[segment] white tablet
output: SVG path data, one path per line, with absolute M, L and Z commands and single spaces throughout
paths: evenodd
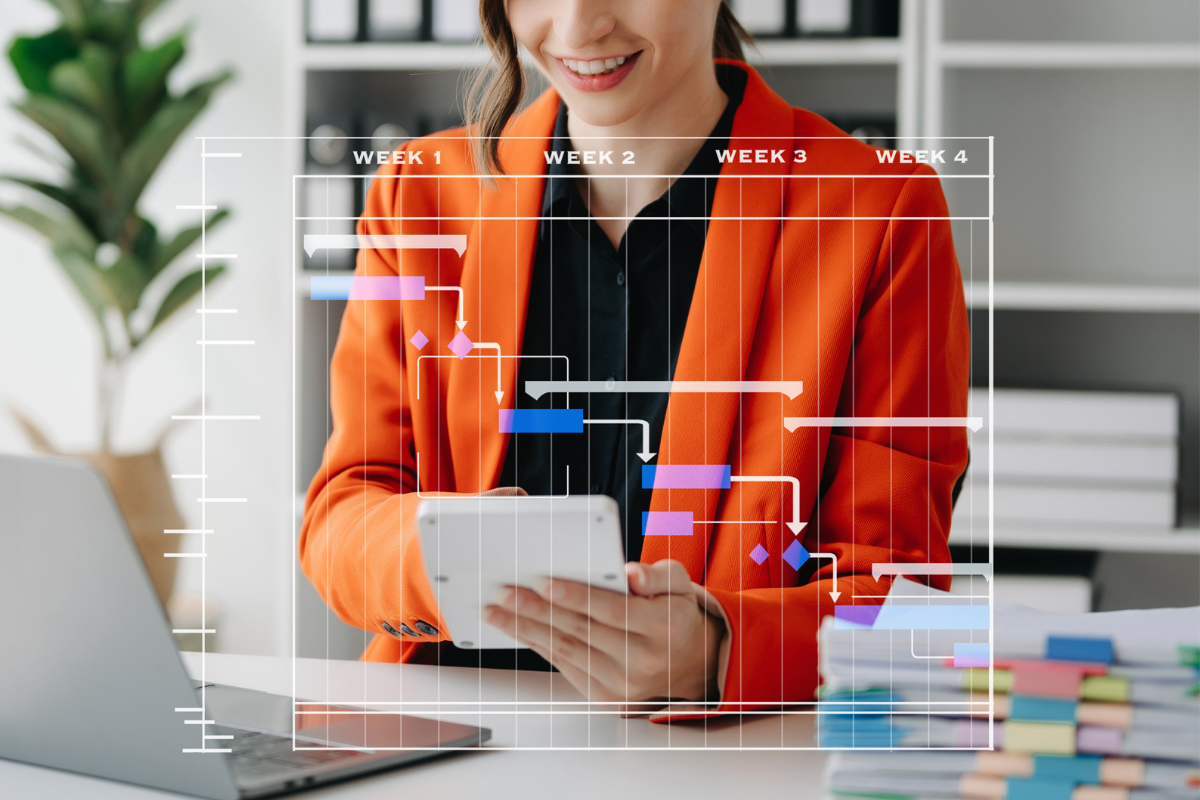
M 417 515 L 425 567 L 440 610 L 455 645 L 461 648 L 517 648 L 525 646 L 481 620 L 484 606 L 500 601 L 507 586 L 537 587 L 539 581 L 551 577 L 581 582 L 625 594 L 627 590 L 617 502 L 608 497 L 598 495 L 560 498 L 536 497 L 425 498 L 418 506 Z

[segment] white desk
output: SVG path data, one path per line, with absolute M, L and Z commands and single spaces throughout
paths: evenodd
M 557 704 L 550 714 L 545 701 L 577 701 L 581 698 L 560 675 L 300 659 L 295 664 L 296 691 L 299 699 L 365 704 L 380 710 L 399 710 L 490 727 L 494 733 L 483 752 L 463 753 L 304 793 L 298 797 L 449 799 L 603 798 L 607 800 L 686 798 L 788 797 L 792 800 L 815 800 L 823 796 L 824 754 L 819 751 L 714 749 L 748 747 L 811 746 L 813 729 L 810 716 L 759 716 L 742 723 L 723 718 L 703 723 L 657 725 L 642 719 L 623 720 L 611 714 L 585 714 Z M 176 797 L 165 793 L 0 760 L 0 796 L 35 800 L 93 798 L 97 800 Z M 209 681 L 292 695 L 293 668 L 291 659 L 248 656 L 208 655 L 204 676 Z M 200 655 L 186 652 L 184 660 L 194 677 L 200 678 Z M 506 750 L 512 747 L 554 748 L 537 750 Z M 399 709 L 377 702 L 404 703 Z

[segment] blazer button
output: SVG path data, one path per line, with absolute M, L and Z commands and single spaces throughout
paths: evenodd
M 404 634 L 414 637 L 420 638 L 420 634 L 410 628 L 410 627 L 403 623 L 400 623 L 400 628 Z
M 397 638 L 402 638 L 401 634 L 386 621 L 381 622 L 381 626 L 385 632 Z M 405 627 L 402 624 L 401 627 Z
M 618 273 L 616 279 L 618 286 L 623 286 L 625 282 L 625 275 L 623 271 Z
M 439 630 L 427 623 L 419 620 L 415 624 L 418 631 L 431 636 L 435 636 L 439 634 Z

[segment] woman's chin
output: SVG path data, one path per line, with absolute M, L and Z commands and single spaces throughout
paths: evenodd
M 556 87 L 570 110 L 571 117 L 593 128 L 606 128 L 618 126 L 634 118 L 646 108 L 647 104 L 641 94 L 631 87 L 627 90 L 624 86 L 602 93 L 596 93 L 572 91 L 569 87 Z

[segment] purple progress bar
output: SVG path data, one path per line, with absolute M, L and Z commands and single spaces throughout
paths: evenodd
M 312 300 L 425 300 L 425 276 L 312 276 L 310 280 L 310 294 Z
M 731 484 L 731 465 L 663 465 L 642 465 L 642 488 L 663 489 L 728 489 Z
M 693 512 L 643 512 L 642 516 L 643 526 L 643 536 L 690 536 L 693 532 Z

